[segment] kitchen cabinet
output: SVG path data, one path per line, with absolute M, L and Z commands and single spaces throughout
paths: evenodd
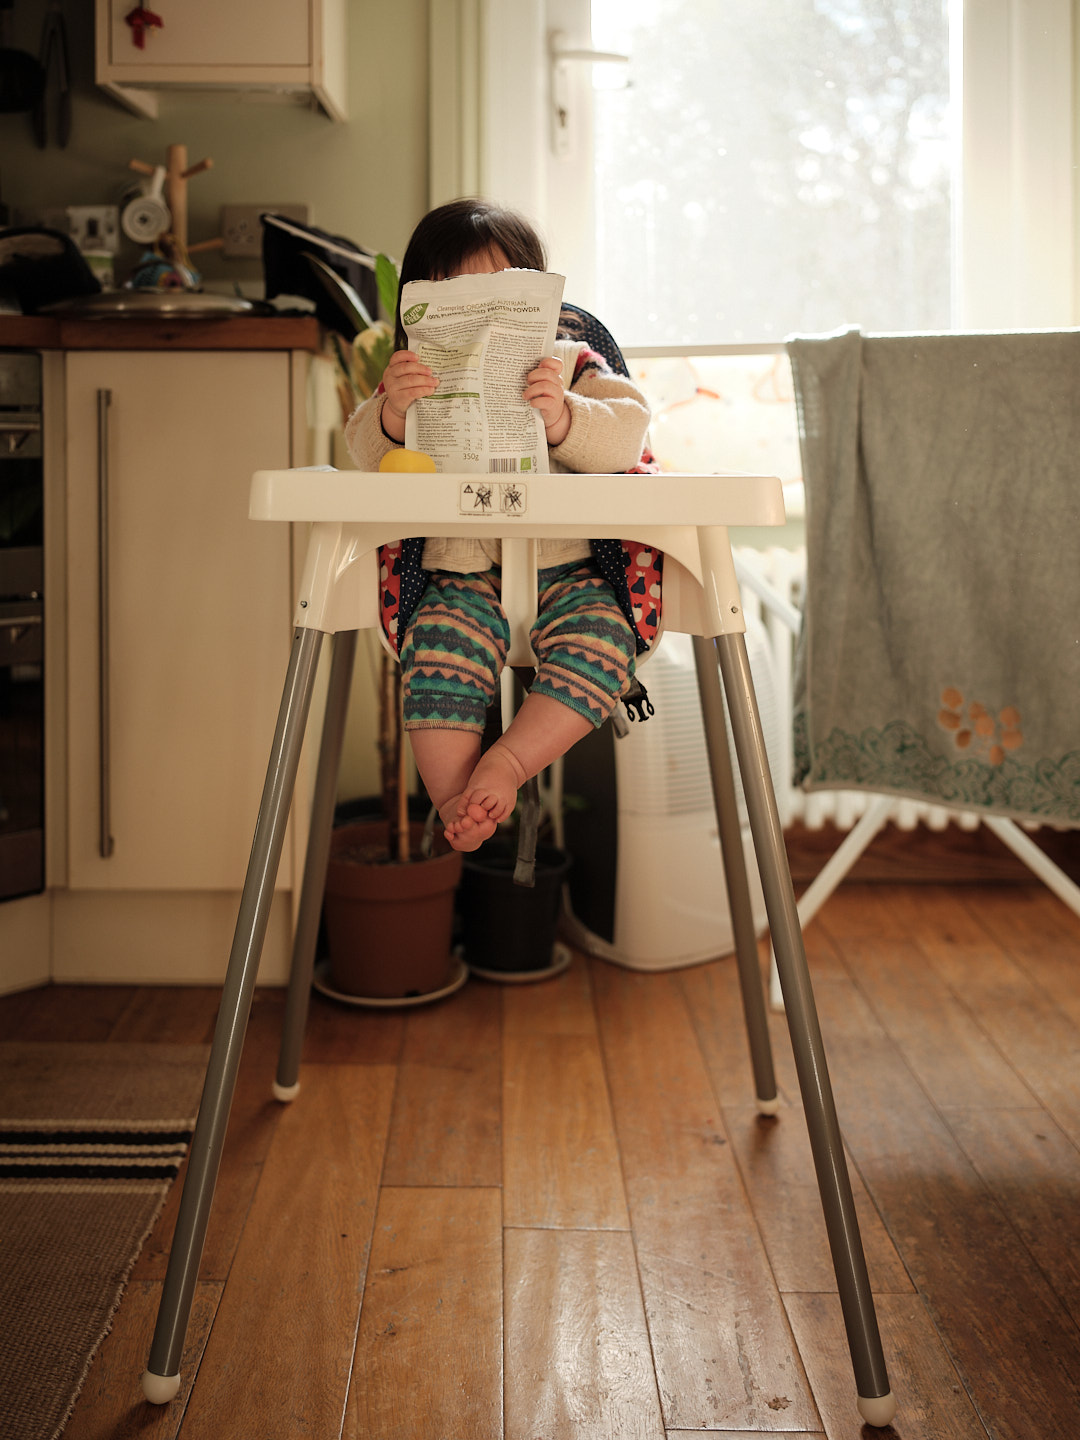
M 69 351 L 66 368 L 68 889 L 200 892 L 241 888 L 291 642 L 291 545 L 288 527 L 256 524 L 246 518 L 251 472 L 299 463 L 293 436 L 303 432 L 305 357 L 291 351 L 152 351 Z M 278 885 L 290 884 L 286 856 Z
M 220 0 L 192 0 L 164 9 L 164 26 L 146 31 L 144 49 L 136 46 L 126 17 L 133 9 L 133 0 L 96 0 L 96 81 L 129 108 L 144 115 L 157 116 L 157 91 L 169 88 L 204 88 L 241 91 L 257 89 L 311 93 L 328 116 L 335 121 L 346 120 L 346 0 L 261 0 L 257 6 L 220 4 Z

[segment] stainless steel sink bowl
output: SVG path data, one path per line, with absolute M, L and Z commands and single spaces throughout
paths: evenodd
M 210 293 L 186 291 L 118 290 L 64 300 L 42 307 L 41 313 L 83 319 L 150 318 L 183 319 L 207 319 L 266 312 L 262 306 L 239 297 Z

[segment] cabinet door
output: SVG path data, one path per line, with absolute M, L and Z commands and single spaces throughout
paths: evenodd
M 132 8 L 129 0 L 97 0 L 109 7 L 109 58 L 112 66 L 146 74 L 161 66 L 194 67 L 229 67 L 250 72 L 257 67 L 307 66 L 310 62 L 310 0 L 259 0 L 258 6 L 229 4 L 216 0 L 191 0 L 167 10 L 165 26 L 150 33 L 142 50 L 133 43 L 132 31 L 125 18 Z
M 287 662 L 291 631 L 289 527 L 247 519 L 251 471 L 290 465 L 290 357 L 288 352 L 143 352 L 73 353 L 67 356 L 69 879 L 72 888 L 230 890 L 242 885 Z M 106 391 L 107 549 L 99 549 L 99 396 Z M 114 849 L 107 859 L 98 850 L 104 783 L 107 787 Z M 108 694 L 108 776 L 102 781 L 99 716 L 102 683 Z M 99 568 L 105 565 L 109 601 L 99 627 Z M 109 673 L 99 674 L 104 635 Z

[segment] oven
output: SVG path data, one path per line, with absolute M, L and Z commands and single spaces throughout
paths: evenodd
M 0 901 L 34 893 L 44 889 L 44 571 L 43 526 L 44 500 L 41 415 L 41 358 L 34 352 L 0 350 Z

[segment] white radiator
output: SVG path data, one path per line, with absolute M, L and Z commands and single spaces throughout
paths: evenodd
M 778 809 L 784 829 L 798 821 L 810 829 L 819 829 L 827 822 L 848 831 L 878 797 L 865 792 L 848 790 L 805 792 L 792 784 L 792 687 L 795 645 L 806 575 L 806 549 L 735 547 L 734 554 L 746 612 L 760 619 L 766 628 L 773 654 L 779 708 L 788 718 L 788 739 L 774 773 Z M 897 798 L 890 818 L 902 829 L 911 830 L 920 822 L 935 830 L 943 830 L 951 821 L 970 831 L 977 828 L 981 819 L 975 812 L 950 810 L 927 803 Z

